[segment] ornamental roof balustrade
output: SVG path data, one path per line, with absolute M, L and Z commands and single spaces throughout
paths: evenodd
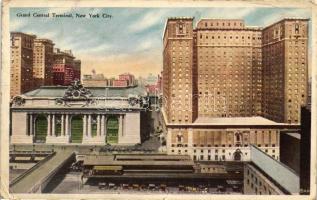
M 11 108 L 39 109 L 43 108 L 44 109 L 62 109 L 66 107 L 92 109 L 107 109 L 111 110 L 116 109 L 145 109 L 149 107 L 148 97 L 144 87 L 140 86 L 121 88 L 95 87 L 89 87 L 87 88 L 82 85 L 79 80 L 75 80 L 70 86 L 42 86 L 39 88 L 28 92 L 14 98 L 11 103 Z

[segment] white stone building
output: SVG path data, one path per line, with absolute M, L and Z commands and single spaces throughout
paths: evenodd
M 140 143 L 140 113 L 144 106 L 140 102 L 145 94 L 143 89 L 139 87 L 129 88 L 92 88 L 86 89 L 80 83 L 75 81 L 70 87 L 56 86 L 46 86 L 26 93 L 19 96 L 14 97 L 11 103 L 11 129 L 10 136 L 11 144 L 29 144 L 36 143 L 59 144 L 93 144 L 132 145 Z

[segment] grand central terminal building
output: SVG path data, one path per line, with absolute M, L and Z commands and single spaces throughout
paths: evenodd
M 18 96 L 14 97 L 11 103 L 11 144 L 29 144 L 36 143 L 59 144 L 106 144 L 133 145 L 141 142 L 140 133 L 140 118 L 141 112 L 147 105 L 145 90 L 139 87 L 115 88 L 84 88 L 77 80 L 73 84 L 68 87 L 60 86 L 43 86 L 37 89 Z

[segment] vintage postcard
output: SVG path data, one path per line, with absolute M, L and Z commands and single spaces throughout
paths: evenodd
M 241 199 L 260 198 L 281 198 L 312 199 L 316 197 L 316 151 L 316 101 L 314 93 L 316 88 L 316 20 L 315 5 L 311 3 L 247 2 L 225 1 L 221 2 L 115 1 L 4 1 L 2 13 L 3 26 L 2 37 L 1 95 L 1 198 L 96 198 L 129 199 L 133 198 L 174 199 L 186 198 L 191 199 Z

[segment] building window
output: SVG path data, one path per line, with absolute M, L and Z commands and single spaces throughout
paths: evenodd
M 295 34 L 299 34 L 299 24 L 295 24 Z

